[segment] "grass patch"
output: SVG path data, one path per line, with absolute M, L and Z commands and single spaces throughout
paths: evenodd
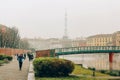
M 3 66 L 1 65 L 5 63 L 5 61 L 4 60 L 0 60 L 0 66 Z
M 3 64 L 5 62 L 2 60 L 0 60 L 0 64 Z
M 72 73 L 72 74 L 77 75 L 87 75 L 92 76 L 93 75 L 93 71 L 88 69 L 86 69 L 78 65 L 75 65 L 75 68 L 73 72 Z M 103 76 L 101 77 L 106 76 L 110 76 L 106 74 L 103 74 L 99 72 L 96 71 L 95 74 L 97 76 Z
M 7 61 L 5 60 L 0 60 L 0 66 L 2 66 L 2 64 L 7 63 L 9 63 L 8 59 Z
M 78 76 L 80 77 L 74 76 L 70 76 L 66 77 L 44 77 L 38 78 L 37 76 L 35 80 L 109 80 L 107 79 L 99 79 L 92 77 L 85 77 L 81 76 L 83 77 Z
M 80 78 L 76 76 L 69 76 L 67 77 L 45 77 L 37 78 L 37 76 L 35 80 L 80 80 Z
M 107 79 L 103 78 L 105 79 L 101 78 L 92 77 L 93 73 L 93 71 L 88 69 L 86 69 L 78 65 L 75 65 L 75 68 L 73 72 L 72 73 L 71 76 L 66 77 L 40 77 L 39 79 L 37 76 L 35 80 L 109 80 Z M 96 76 L 107 77 L 109 78 L 109 75 L 103 74 L 99 72 L 96 72 Z M 72 75 L 76 75 L 74 76 L 72 76 Z

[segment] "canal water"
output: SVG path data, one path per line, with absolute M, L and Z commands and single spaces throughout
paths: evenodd
M 87 68 L 90 67 L 94 67 L 98 70 L 109 70 L 109 54 L 107 53 L 97 53 L 93 54 L 80 54 L 66 55 L 62 55 L 58 57 L 66 59 L 73 61 L 75 64 L 81 64 L 85 67 Z M 120 70 L 120 53 L 115 53 L 113 59 L 113 69 L 116 70 Z

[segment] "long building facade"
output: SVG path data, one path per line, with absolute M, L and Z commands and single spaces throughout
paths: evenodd
M 112 36 L 111 34 L 98 34 L 100 35 L 91 36 L 87 38 L 87 46 L 104 46 L 111 45 L 112 41 L 113 43 Z
M 100 34 L 88 37 L 86 40 L 86 45 L 89 46 L 120 46 L 120 31 L 118 31 L 112 34 Z

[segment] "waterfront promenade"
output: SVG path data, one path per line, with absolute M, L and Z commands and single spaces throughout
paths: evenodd
M 20 71 L 18 66 L 18 62 L 16 58 L 14 57 L 12 61 L 10 63 L 6 64 L 5 64 L 2 66 L 0 66 L 0 80 L 27 80 L 29 68 L 29 62 L 28 58 L 25 59 L 23 63 L 22 70 Z

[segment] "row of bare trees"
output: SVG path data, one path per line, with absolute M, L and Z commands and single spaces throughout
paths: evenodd
M 27 49 L 29 48 L 29 44 L 28 44 L 27 40 L 23 39 L 20 38 L 19 32 L 17 28 L 16 27 L 12 27 L 12 28 L 2 25 L 0 25 L 0 47 L 3 48 L 14 48 Z

